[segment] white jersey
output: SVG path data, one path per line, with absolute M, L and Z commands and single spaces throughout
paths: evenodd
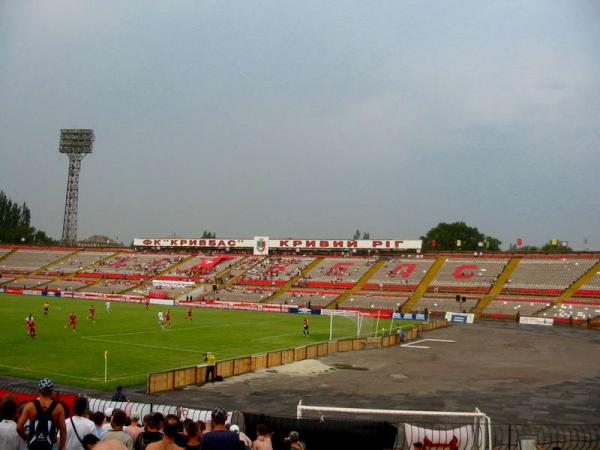
M 11 420 L 2 420 L 0 423 L 0 449 L 14 449 L 16 450 L 23 447 L 24 442 L 17 433 L 16 428 L 16 423 Z
M 158 312 L 158 319 L 160 323 L 161 321 L 161 324 L 164 320 L 164 316 L 162 311 L 160 312 Z
M 105 307 L 107 311 L 109 311 L 111 306 L 111 302 L 109 301 L 108 301 L 105 303 Z

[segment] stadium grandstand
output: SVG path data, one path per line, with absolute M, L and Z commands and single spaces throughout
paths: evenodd
M 309 249 L 303 249 L 301 254 L 287 255 L 280 252 L 266 255 L 219 253 L 218 249 L 203 249 L 186 248 L 173 250 L 107 248 L 87 249 L 4 246 L 0 248 L 0 286 L 7 292 L 26 290 L 60 293 L 133 294 L 145 297 L 192 301 L 258 303 L 329 306 L 343 309 L 392 311 L 407 307 L 414 312 L 426 310 L 434 315 L 449 312 L 465 312 L 492 319 L 513 319 L 518 315 L 552 318 L 558 322 L 573 321 L 580 323 L 600 316 L 600 255 L 593 254 L 551 255 L 446 255 L 407 253 L 400 257 L 382 252 L 340 257 L 332 248 L 333 257 L 320 252 L 311 255 Z M 418 290 L 422 292 L 418 299 L 407 303 Z
M 351 318 L 359 331 L 363 317 L 373 319 L 375 336 L 353 340 L 350 349 L 383 348 L 395 339 L 396 345 L 428 349 L 421 342 L 456 342 L 457 332 L 442 331 L 435 339 L 422 338 L 421 330 L 447 330 L 448 322 L 472 323 L 474 319 L 493 326 L 518 328 L 519 324 L 563 325 L 565 331 L 587 333 L 600 325 L 600 254 L 590 253 L 554 255 L 506 254 L 426 253 L 402 251 L 277 249 L 261 254 L 249 249 L 161 245 L 161 249 L 145 247 L 41 248 L 22 246 L 0 246 L 0 292 L 97 300 L 108 300 L 169 306 L 200 307 L 331 315 Z M 554 426 L 515 423 L 505 418 L 492 424 L 490 417 L 481 411 L 464 412 L 393 409 L 343 408 L 324 406 L 304 406 L 300 402 L 296 418 L 282 418 L 280 408 L 273 414 L 228 411 L 228 421 L 240 425 L 253 439 L 256 420 L 266 421 L 277 435 L 298 427 L 311 448 L 320 448 L 316 431 L 326 427 L 339 444 L 350 435 L 353 426 L 361 428 L 346 448 L 369 448 L 361 439 L 380 440 L 376 448 L 413 449 L 418 440 L 431 444 L 422 448 L 515 449 L 532 436 L 548 448 L 559 443 L 564 448 L 600 448 L 600 429 L 594 424 Z M 206 384 L 205 365 L 192 365 L 147 374 L 146 394 L 164 395 L 166 405 L 147 404 L 156 397 L 134 393 L 128 405 L 102 399 L 102 391 L 89 403 L 93 411 L 106 413 L 106 408 L 124 408 L 128 412 L 170 412 L 181 419 L 209 420 L 212 412 L 197 405 L 205 404 L 179 388 L 204 388 L 202 399 L 216 404 L 223 395 Z M 243 356 L 218 362 L 218 372 L 228 377 L 267 367 L 272 374 L 278 365 L 293 362 L 301 348 L 305 353 L 299 360 L 309 359 L 308 348 L 314 346 L 313 358 L 327 356 L 334 368 L 366 369 L 372 364 L 380 370 L 394 371 L 394 356 L 384 363 L 371 358 L 365 367 L 348 363 L 349 358 L 331 356 L 340 343 L 331 339 L 327 342 L 251 356 L 253 361 L 265 360 L 247 365 Z M 430 362 L 417 355 L 413 362 L 410 350 L 403 354 L 402 364 L 422 365 L 433 371 L 438 364 L 451 377 L 457 376 L 450 362 L 437 362 L 438 358 L 456 358 L 453 353 L 438 355 Z M 495 359 L 492 353 L 506 350 L 512 359 L 511 349 L 521 345 L 531 348 L 548 337 L 541 330 L 528 344 L 497 339 L 496 349 L 477 357 Z M 405 338 L 391 330 L 395 319 L 420 323 Z M 344 389 L 360 390 L 369 382 L 347 373 Z M 277 342 L 292 331 L 250 341 Z M 473 349 L 465 339 L 461 352 L 461 365 Z M 504 328 L 485 328 L 480 338 L 490 345 L 487 337 Z M 133 338 L 129 344 L 163 348 L 163 344 L 139 343 Z M 468 369 L 476 373 L 482 362 L 474 359 Z M 192 404 L 187 408 L 167 406 L 170 398 L 178 404 Z M 148 331 L 123 331 L 128 338 Z M 20 388 L 3 392 L 29 396 Z M 234 388 L 232 396 L 246 398 Z M 402 379 L 405 375 L 393 373 L 389 377 Z M 65 400 L 74 401 L 69 394 L 61 394 Z M 493 381 L 483 379 L 482 389 Z M 380 319 L 388 329 L 379 328 Z M 277 448 L 286 448 L 282 440 Z

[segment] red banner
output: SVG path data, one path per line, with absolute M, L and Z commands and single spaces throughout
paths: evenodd
M 35 393 L 26 393 L 16 392 L 0 388 L 0 398 L 7 394 L 13 395 L 16 399 L 17 405 L 19 405 L 24 402 L 32 401 L 39 398 L 39 394 Z M 52 395 L 54 399 L 60 402 L 64 405 L 69 409 L 70 413 L 73 413 L 75 400 L 76 400 L 78 396 L 74 394 L 60 394 L 56 395 Z

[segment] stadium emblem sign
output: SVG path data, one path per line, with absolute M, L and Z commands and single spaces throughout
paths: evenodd
M 252 239 L 162 239 L 138 238 L 134 239 L 134 246 L 145 247 L 193 247 L 226 248 L 252 248 L 256 254 L 267 255 L 270 248 L 281 249 L 336 249 L 345 250 L 354 249 L 377 250 L 420 250 L 422 246 L 422 240 L 354 240 L 308 239 L 270 239 L 266 237 L 256 237 Z
M 255 237 L 254 240 L 255 246 L 254 244 L 254 249 L 253 254 L 256 255 L 268 255 L 269 253 L 269 238 L 267 237 Z

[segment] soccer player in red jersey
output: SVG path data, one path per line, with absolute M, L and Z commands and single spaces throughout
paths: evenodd
M 76 327 L 77 317 L 75 313 L 76 312 L 72 312 L 69 317 L 69 321 L 68 322 L 66 326 L 65 324 L 65 330 L 67 327 L 71 327 L 73 332 L 76 332 Z
M 28 333 L 31 338 L 35 338 L 36 332 L 35 326 L 35 322 L 32 317 L 31 319 L 27 321 L 27 325 Z
M 169 310 L 168 309 L 165 316 L 165 320 L 166 326 L 167 328 L 171 328 L 172 324 L 171 319 L 171 314 Z
M 191 322 L 192 320 L 192 307 L 189 307 L 188 311 L 187 312 L 187 320 L 188 318 Z
M 147 311 L 149 310 L 150 300 L 148 297 L 145 301 L 145 306 Z
M 95 324 L 95 317 L 96 309 L 94 305 L 91 305 L 88 310 L 88 320 L 92 320 Z

